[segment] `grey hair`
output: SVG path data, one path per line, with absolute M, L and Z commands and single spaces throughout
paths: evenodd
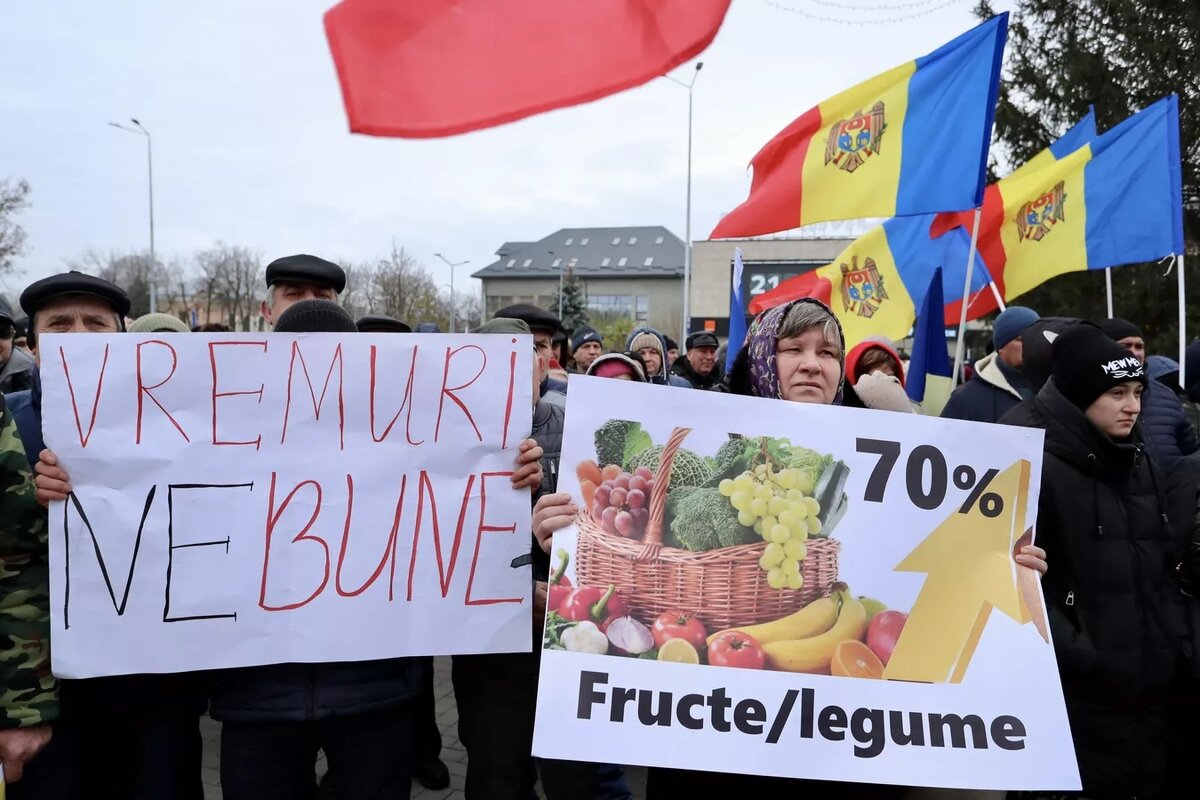
M 845 354 L 845 346 L 840 326 L 835 317 L 826 307 L 814 302 L 796 302 L 786 313 L 779 326 L 776 338 L 781 339 L 794 337 L 813 327 L 820 327 L 826 341 L 837 346 L 841 355 Z
M 277 288 L 275 284 L 272 284 L 267 286 L 265 293 L 263 297 L 263 301 L 269 309 L 273 310 L 275 303 L 275 293 Z

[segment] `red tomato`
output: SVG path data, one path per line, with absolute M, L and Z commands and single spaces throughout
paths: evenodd
M 666 641 L 676 638 L 681 638 L 690 642 L 696 649 L 698 653 L 704 652 L 707 634 L 703 624 L 693 615 L 677 610 L 669 610 L 659 615 L 653 625 L 653 633 L 656 647 L 661 647 Z
M 708 661 L 709 665 L 754 669 L 763 669 L 765 665 L 765 657 L 761 647 L 752 636 L 735 630 L 731 630 L 718 634 L 708 646 Z

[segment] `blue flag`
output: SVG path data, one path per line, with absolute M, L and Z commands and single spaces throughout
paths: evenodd
M 746 334 L 745 311 L 746 307 L 743 301 L 742 288 L 743 269 L 742 252 L 740 248 L 735 248 L 730 297 L 729 331 L 725 369 L 730 370 L 734 361 L 743 344 Z
M 922 302 L 914 328 L 914 341 L 911 360 L 909 365 L 906 387 L 909 398 L 920 404 L 922 413 L 931 416 L 939 416 L 952 391 L 952 371 L 945 337 L 942 271 L 940 267 L 935 269 Z

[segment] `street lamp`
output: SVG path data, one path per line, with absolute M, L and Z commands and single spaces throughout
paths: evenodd
M 450 268 L 451 275 L 450 290 L 450 326 L 452 334 L 456 332 L 456 314 L 454 284 L 454 269 L 458 266 L 469 264 L 469 260 L 453 263 L 440 253 L 435 253 L 434 255 L 444 261 Z
M 683 311 L 683 322 L 681 342 L 685 342 L 690 329 L 690 281 L 692 246 L 692 240 L 690 231 L 691 225 L 692 146 L 693 112 L 693 88 L 704 62 L 697 62 L 690 81 L 686 83 L 669 75 L 663 76 L 688 90 L 688 153 L 685 234 L 684 294 Z
M 131 118 L 134 128 L 110 121 L 108 125 L 130 133 L 145 136 L 147 143 L 148 182 L 149 190 L 149 220 L 150 244 L 149 295 L 149 313 L 156 313 L 156 294 L 155 271 L 156 264 L 155 251 L 153 187 L 152 152 L 152 142 L 150 132 L 135 118 Z

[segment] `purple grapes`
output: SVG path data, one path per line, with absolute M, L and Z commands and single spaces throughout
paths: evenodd
M 632 489 L 627 493 L 626 502 L 630 509 L 635 509 L 643 507 L 646 501 L 646 493 L 639 489 Z
M 617 533 L 622 536 L 628 538 L 632 538 L 635 532 L 634 519 L 629 511 L 619 511 L 614 518 L 614 525 Z
M 617 508 L 611 506 L 604 509 L 601 515 L 601 524 L 603 529 L 610 534 L 617 534 L 618 532 L 615 524 L 615 520 L 619 513 Z
M 625 489 L 618 487 L 611 491 L 609 498 L 609 505 L 613 507 L 619 508 L 623 507 L 626 503 L 629 492 Z

